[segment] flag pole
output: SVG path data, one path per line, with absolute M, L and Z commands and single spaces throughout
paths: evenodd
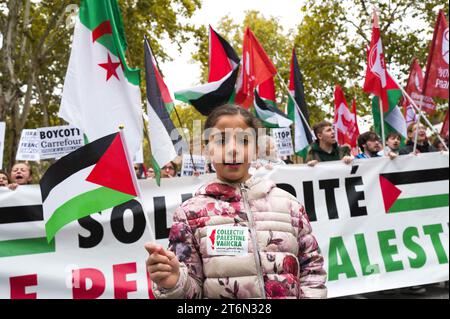
M 177 118 L 180 125 L 181 130 L 185 141 L 187 141 L 186 136 L 184 130 L 182 126 L 182 123 L 178 112 L 176 106 L 174 106 L 174 110 Z M 190 157 L 193 165 L 194 172 L 197 172 L 197 170 L 196 166 L 194 162 L 193 155 L 190 145 L 188 145 Z
M 395 78 L 391 76 L 391 77 L 398 87 L 399 87 L 403 94 L 409 101 L 415 110 L 421 115 L 423 111 L 419 108 L 415 102 L 410 96 L 403 88 L 403 87 L 399 85 Z M 425 115 L 423 115 L 423 118 L 428 126 L 437 136 L 440 141 L 444 146 L 445 150 L 448 151 L 448 146 L 447 148 L 446 144 L 442 138 L 439 133 L 432 125 Z
M 421 96 L 420 103 L 419 115 L 415 124 L 415 135 L 414 142 L 413 153 L 415 154 L 417 149 L 418 137 L 419 127 L 418 127 L 420 123 L 422 115 L 422 109 L 424 97 L 423 93 Z
M 379 101 L 380 114 L 381 122 L 381 130 L 382 138 L 383 152 L 386 157 L 387 154 L 385 144 L 385 133 L 384 116 L 384 111 L 382 98 L 380 96 Z
M 137 180 L 136 174 L 134 170 L 131 166 L 132 161 L 126 144 L 126 141 L 123 135 L 124 128 L 123 124 L 119 125 L 119 134 L 125 149 L 125 155 L 127 159 L 130 172 L 131 176 L 132 176 L 132 180 L 137 192 L 137 197 L 143 209 L 144 215 L 150 235 L 150 241 L 153 242 L 156 240 L 154 234 L 152 230 L 152 228 L 147 211 L 145 207 L 145 201 L 143 200 L 141 191 L 138 183 Z

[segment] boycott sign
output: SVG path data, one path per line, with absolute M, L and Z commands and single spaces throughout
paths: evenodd
M 304 203 L 324 258 L 328 279 L 327 285 L 330 297 L 334 297 L 445 281 L 449 279 L 448 255 L 449 251 L 448 203 L 449 185 L 448 154 L 430 153 L 416 156 L 402 156 L 392 161 L 386 158 L 378 158 L 355 161 L 351 167 L 340 162 L 320 163 L 313 168 L 302 165 L 276 166 L 267 176 Z M 151 294 L 145 267 L 146 253 L 142 245 L 151 238 L 145 224 L 144 211 L 140 202 L 135 200 L 110 210 L 84 218 L 65 227 L 50 244 L 46 244 L 39 189 L 35 186 L 20 186 L 16 191 L 0 190 L 0 298 L 148 298 Z M 200 177 L 187 177 L 163 180 L 160 188 L 151 180 L 140 181 L 142 195 L 157 243 L 167 246 L 173 211 L 184 201 L 190 198 L 201 185 L 214 179 L 216 175 L 204 175 Z
M 21 137 L 16 155 L 16 160 L 35 161 L 39 161 L 39 140 L 37 130 L 33 129 L 23 129 L 21 135 Z
M 183 154 L 183 163 L 182 165 L 181 176 L 192 176 L 194 172 L 194 166 L 192 160 L 193 160 L 195 165 L 195 169 L 201 174 L 205 174 L 206 160 L 207 159 L 203 156 L 199 155 L 192 155 L 192 159 L 190 154 Z
M 0 169 L 2 168 L 3 162 L 3 156 L 4 146 L 5 128 L 5 122 L 0 122 Z
M 84 139 L 81 131 L 77 128 L 70 126 L 56 126 L 52 127 L 46 127 L 37 129 L 38 132 L 39 142 L 40 159 L 46 159 L 59 158 L 71 152 L 84 145 Z
M 272 131 L 273 136 L 275 139 L 278 157 L 282 157 L 291 155 L 294 153 L 292 143 L 291 132 L 289 128 L 273 128 Z

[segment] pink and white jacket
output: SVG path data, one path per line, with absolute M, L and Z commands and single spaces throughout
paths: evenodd
M 204 186 L 197 192 L 195 196 L 181 205 L 174 214 L 174 222 L 169 235 L 170 245 L 169 249 L 175 253 L 181 263 L 179 280 L 174 288 L 166 289 L 153 285 L 155 298 L 174 298 L 181 299 L 204 298 L 224 299 L 235 298 L 239 299 L 250 298 L 326 298 L 327 290 L 325 285 L 326 273 L 323 267 L 323 260 L 304 208 L 292 195 L 278 188 L 270 181 L 251 177 L 247 182 L 240 184 L 227 184 L 218 180 Z M 206 226 L 244 226 L 249 228 L 248 245 L 248 254 L 235 256 L 210 256 L 207 252 L 207 236 Z

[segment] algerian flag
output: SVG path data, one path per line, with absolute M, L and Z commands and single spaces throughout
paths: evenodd
M 254 112 L 257 118 L 260 119 L 263 124 L 266 128 L 279 128 L 288 127 L 294 122 L 289 119 L 286 115 L 275 107 L 269 104 L 260 97 L 257 91 L 255 91 L 254 108 Z
M 406 122 L 401 109 L 397 106 L 402 96 L 402 92 L 401 91 L 393 80 L 390 75 L 388 75 L 387 84 L 387 92 L 389 104 L 389 108 L 387 112 L 384 112 L 384 118 L 385 136 L 392 132 L 399 132 L 402 136 L 402 146 L 407 136 L 407 131 Z M 374 97 L 372 101 L 372 111 L 374 119 L 374 124 L 376 132 L 381 136 L 381 120 L 379 102 L 379 97 Z
M 45 222 L 46 236 L 49 243 L 57 232 L 66 225 L 81 218 L 124 203 L 138 196 L 138 191 L 136 177 L 122 139 L 121 133 L 115 133 L 99 139 L 78 149 L 59 160 L 48 169 L 40 181 L 40 185 Z
M 125 55 L 127 48 L 122 21 L 118 5 L 116 0 L 81 0 L 80 4 L 79 15 L 76 22 L 71 54 L 65 80 L 59 116 L 71 124 L 81 129 L 86 135 L 89 141 L 93 141 L 106 135 L 116 132 L 121 124 L 125 127 L 124 134 L 130 153 L 134 155 L 139 149 L 143 136 L 143 127 L 141 101 L 139 85 L 139 69 L 132 69 L 127 65 Z

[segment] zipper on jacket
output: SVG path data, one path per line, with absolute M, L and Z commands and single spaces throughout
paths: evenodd
M 245 184 L 241 183 L 240 186 L 241 193 L 244 205 L 244 208 L 248 218 L 250 234 L 253 248 L 253 253 L 257 271 L 258 282 L 260 287 L 260 291 L 262 299 L 266 299 L 265 287 L 264 282 L 258 245 L 256 234 L 256 229 L 252 213 L 249 206 L 247 195 L 247 189 Z

